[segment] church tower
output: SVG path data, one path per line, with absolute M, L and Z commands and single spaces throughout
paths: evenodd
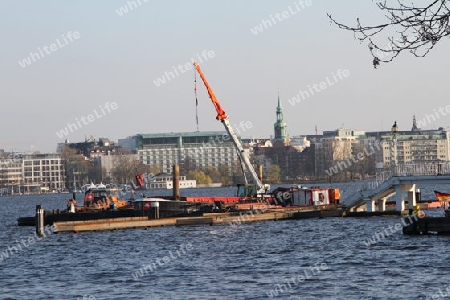
M 416 119 L 414 114 L 413 119 L 413 125 L 411 131 L 416 132 L 420 132 L 421 129 L 417 127 L 417 124 Z
M 278 103 L 276 111 L 276 121 L 274 124 L 274 143 L 281 144 L 284 146 L 288 145 L 289 143 L 287 132 L 287 124 L 284 122 L 283 111 L 280 100 L 280 96 L 278 92 Z

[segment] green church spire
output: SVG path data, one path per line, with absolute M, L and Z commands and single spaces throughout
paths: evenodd
M 283 114 L 283 110 L 281 104 L 279 91 L 278 93 L 278 103 L 276 111 L 276 121 L 274 125 L 275 140 L 280 140 L 284 142 L 288 141 L 287 140 L 287 125 L 284 121 Z

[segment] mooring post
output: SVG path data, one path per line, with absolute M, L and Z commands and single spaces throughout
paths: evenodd
M 173 197 L 175 200 L 179 200 L 180 198 L 180 185 L 179 187 L 180 173 L 179 167 L 178 165 L 174 165 L 173 168 Z
M 154 217 L 155 219 L 159 219 L 159 202 L 157 201 L 155 201 L 151 203 L 151 206 L 154 210 Z
M 37 236 L 42 237 L 44 234 L 44 210 L 41 205 L 37 205 L 36 208 L 35 222 L 36 228 L 36 232 Z

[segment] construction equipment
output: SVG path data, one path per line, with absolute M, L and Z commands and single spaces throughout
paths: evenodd
M 194 62 L 195 68 L 199 74 L 206 88 L 210 98 L 216 110 L 217 114 L 216 119 L 222 122 L 233 143 L 237 149 L 238 155 L 245 169 L 243 167 L 244 175 L 245 177 L 245 170 L 249 173 L 254 183 L 255 184 L 238 184 L 238 196 L 251 197 L 264 194 L 270 189 L 270 186 L 266 184 L 264 185 L 259 178 L 251 162 L 240 141 L 234 131 L 230 123 L 227 115 L 221 106 L 214 93 L 211 87 L 207 81 L 198 63 Z

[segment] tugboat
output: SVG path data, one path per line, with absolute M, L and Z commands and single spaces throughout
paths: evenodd
M 119 200 L 117 193 L 117 189 L 109 187 L 101 183 L 96 185 L 92 183 L 92 184 L 85 188 L 84 205 L 80 207 L 76 207 L 76 212 L 103 210 L 111 209 L 113 210 L 129 208 L 133 207 L 130 203 L 125 200 Z

